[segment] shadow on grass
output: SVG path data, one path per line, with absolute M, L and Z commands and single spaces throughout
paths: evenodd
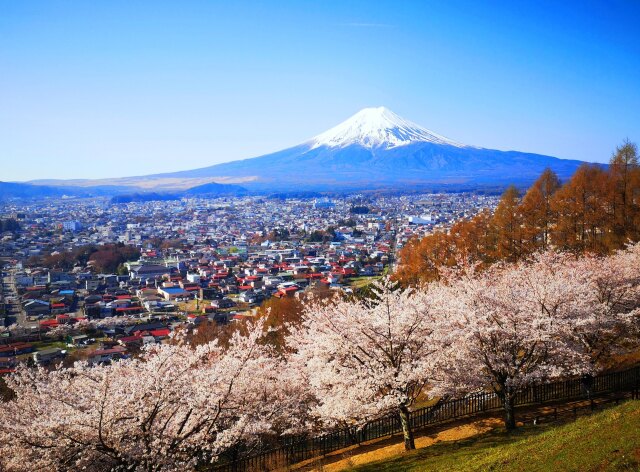
M 393 472 L 415 470 L 455 470 L 455 461 L 467 462 L 481 450 L 485 451 L 489 448 L 504 446 L 542 433 L 552 427 L 548 424 L 535 426 L 523 426 L 509 433 L 503 428 L 497 428 L 471 437 L 458 440 L 438 442 L 428 447 L 405 453 L 392 459 L 368 464 L 349 469 L 360 472 Z M 432 469 L 428 467 L 432 461 L 437 468 Z M 436 434 L 431 436 L 435 440 Z

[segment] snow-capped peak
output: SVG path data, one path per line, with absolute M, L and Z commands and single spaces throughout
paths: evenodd
M 458 143 L 424 128 L 401 117 L 384 107 L 366 108 L 360 111 L 342 123 L 313 138 L 309 142 L 314 149 L 321 146 L 336 147 L 344 147 L 355 144 L 370 148 L 391 148 L 403 146 L 416 142 L 428 142 L 459 147 L 466 147 L 465 145 Z

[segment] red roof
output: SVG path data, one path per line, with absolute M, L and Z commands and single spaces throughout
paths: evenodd
M 40 321 L 40 324 L 41 326 L 54 327 L 58 326 L 58 321 L 54 319 L 49 319 L 51 320 L 46 320 Z
M 32 344 L 23 342 L 17 342 L 15 343 L 9 344 L 5 346 L 0 346 L 0 353 L 12 352 L 27 349 L 33 348 Z
M 163 329 L 151 330 L 150 333 L 152 336 L 161 337 L 165 336 L 169 336 L 170 332 L 171 331 L 167 328 Z
M 53 308 L 65 308 L 65 304 L 63 303 L 55 303 L 50 306 Z

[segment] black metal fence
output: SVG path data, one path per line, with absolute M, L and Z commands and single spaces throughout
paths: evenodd
M 398 415 L 390 415 L 369 422 L 362 427 L 345 428 L 317 436 L 299 436 L 282 438 L 277 446 L 265 450 L 241 453 L 237 448 L 228 457 L 222 457 L 210 470 L 218 472 L 262 471 L 278 469 L 363 442 L 393 435 L 402 431 Z M 590 378 L 590 388 L 588 393 L 585 380 L 580 378 L 535 385 L 519 392 L 515 401 L 516 406 L 533 405 L 546 402 L 579 400 L 588 398 L 588 394 L 593 396 L 612 393 L 637 392 L 640 387 L 640 366 L 628 370 L 608 373 Z M 412 428 L 417 429 L 501 409 L 502 405 L 500 399 L 493 393 L 477 393 L 462 398 L 443 401 L 411 412 L 410 421 Z

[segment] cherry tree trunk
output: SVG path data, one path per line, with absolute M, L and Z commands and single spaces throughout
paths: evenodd
M 588 374 L 583 376 L 581 380 L 581 384 L 586 394 L 587 398 L 590 402 L 591 410 L 594 410 L 595 406 L 593 398 L 593 389 L 594 379 L 592 375 Z
M 409 409 L 405 406 L 401 406 L 399 409 L 399 415 L 403 432 L 405 451 L 415 450 L 415 444 L 413 432 L 410 425 Z
M 511 392 L 507 391 L 502 394 L 502 398 L 503 402 L 505 418 L 504 418 L 506 430 L 510 431 L 516 429 L 515 410 L 515 395 Z

